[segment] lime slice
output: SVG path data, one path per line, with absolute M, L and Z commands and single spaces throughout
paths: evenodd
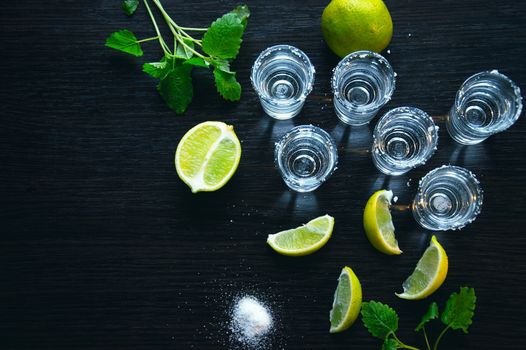
M 330 333 L 336 333 L 341 332 L 349 328 L 357 318 L 361 309 L 362 299 L 362 290 L 360 282 L 350 267 L 344 267 L 342 270 L 338 280 L 338 285 L 335 292 L 333 304 L 330 313 L 330 321 L 331 325 L 330 329 Z
M 389 208 L 393 195 L 393 191 L 381 190 L 374 193 L 369 199 L 364 210 L 363 223 L 366 234 L 371 244 L 378 250 L 386 254 L 395 255 L 401 254 L 402 252 L 399 247 L 394 232 L 395 230 Z
M 418 262 L 414 271 L 403 283 L 404 292 L 400 294 L 396 293 L 397 296 L 404 299 L 415 300 L 426 298 L 437 290 L 442 284 L 447 276 L 448 268 L 448 258 L 445 251 L 433 235 L 429 246 L 425 251 L 423 255 Z
M 238 139 L 233 130 L 233 127 L 221 122 L 208 121 L 197 125 L 188 131 L 183 137 L 179 143 L 175 155 L 175 164 L 177 173 L 182 180 L 190 187 L 193 193 L 204 191 L 213 191 L 217 190 L 226 184 L 236 171 L 240 160 L 241 152 L 241 147 Z
M 334 218 L 328 215 L 325 215 L 312 220 L 306 224 L 297 228 L 283 231 L 268 236 L 267 243 L 277 252 L 284 255 L 295 256 L 301 256 L 310 254 L 318 250 L 325 245 L 331 236 L 334 225 Z

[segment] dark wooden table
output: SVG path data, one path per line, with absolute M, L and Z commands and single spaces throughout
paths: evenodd
M 362 280 L 365 300 L 380 300 L 393 306 L 401 316 L 399 336 L 406 342 L 424 348 L 423 338 L 413 330 L 430 301 L 414 302 L 399 300 L 395 295 L 429 242 L 432 233 L 418 227 L 407 210 L 395 213 L 395 222 L 403 256 L 391 257 L 380 254 L 368 243 L 362 228 L 362 212 L 367 199 L 377 188 L 392 188 L 402 204 L 411 201 L 419 178 L 435 167 L 449 163 L 465 166 L 477 174 L 485 191 L 483 211 L 476 222 L 460 231 L 437 233 L 451 260 L 447 282 L 430 299 L 443 303 L 449 294 L 464 285 L 475 287 L 479 302 L 469 336 L 456 331 L 446 335 L 441 349 L 526 349 L 526 331 L 524 294 L 526 261 L 525 158 L 526 120 L 476 146 L 463 147 L 452 142 L 442 123 L 458 87 L 471 73 L 496 68 L 513 78 L 526 92 L 526 3 L 522 1 L 488 0 L 386 1 L 394 20 L 394 37 L 386 55 L 399 75 L 393 99 L 384 109 L 410 104 L 429 112 L 441 126 L 439 148 L 430 163 L 401 177 L 382 176 L 374 169 L 369 151 L 372 127 L 346 128 L 337 121 L 331 102 L 329 75 L 339 59 L 327 49 L 319 29 L 320 17 L 326 1 L 250 1 L 251 17 L 240 55 L 234 65 L 244 90 L 240 103 L 226 103 L 218 97 L 207 74 L 197 74 L 194 102 L 183 117 L 171 113 L 155 91 L 154 81 L 140 71 L 142 62 L 159 58 L 157 43 L 147 44 L 143 60 L 122 55 L 102 46 L 108 33 L 126 27 L 145 38 L 153 32 L 144 7 L 130 20 L 120 10 L 119 1 L 24 1 L 0 3 L 0 113 L 0 204 L 0 349 L 236 349 L 225 334 L 232 298 L 243 293 L 253 294 L 270 303 L 277 322 L 270 349 L 380 349 L 380 341 L 371 337 L 360 322 L 342 335 L 329 335 L 328 313 L 340 268 L 349 264 Z M 218 120 L 233 124 L 244 149 L 238 172 L 226 187 L 215 193 L 193 195 L 174 173 L 173 154 L 180 137 L 191 127 L 204 120 Z M 289 122 L 276 122 L 264 115 L 249 84 L 250 65 L 262 49 L 277 43 L 293 44 L 306 52 L 316 67 L 316 83 L 300 115 Z M 273 164 L 273 144 L 290 126 L 308 123 L 318 125 L 331 133 L 339 143 L 340 167 L 324 186 L 310 195 L 288 192 Z M 314 255 L 297 259 L 278 256 L 264 244 L 267 234 L 298 225 L 326 212 L 336 217 L 335 233 L 325 248 Z M 231 1 L 165 1 L 165 6 L 177 21 L 192 26 L 204 26 L 236 4 Z

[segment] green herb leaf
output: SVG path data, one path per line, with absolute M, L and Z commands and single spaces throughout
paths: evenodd
M 462 329 L 464 333 L 468 333 L 468 328 L 472 323 L 472 319 L 476 305 L 476 296 L 473 288 L 461 287 L 459 293 L 452 293 L 447 302 L 441 317 L 442 322 L 453 329 Z
M 228 60 L 224 59 L 217 58 L 213 58 L 210 62 L 214 67 L 223 71 L 223 72 L 232 73 L 230 70 L 230 64 Z
M 204 52 L 210 55 L 225 59 L 232 59 L 236 57 L 239 51 L 242 40 L 241 38 L 245 29 L 241 19 L 237 14 L 230 12 L 213 22 L 210 27 L 204 35 L 202 41 L 202 48 Z
M 228 73 L 216 68 L 214 71 L 215 84 L 218 92 L 224 99 L 231 101 L 239 101 L 241 94 L 241 86 L 237 81 L 235 77 L 235 73 Z
M 202 58 L 198 57 L 193 57 L 183 62 L 183 64 L 188 65 L 196 66 L 198 67 L 209 68 L 209 66 L 210 64 Z
M 178 64 L 163 78 L 161 80 L 157 87 L 158 91 L 169 107 L 177 113 L 180 114 L 185 112 L 193 97 L 193 89 L 191 75 L 192 66 Z
M 106 40 L 105 46 L 127 53 L 138 57 L 144 55 L 140 45 L 137 41 L 137 39 L 131 31 L 125 29 L 112 33 Z
M 174 57 L 182 59 L 187 59 L 192 58 L 193 54 L 189 49 L 179 42 L 177 42 L 176 48 L 175 52 Z M 186 45 L 192 49 L 194 49 L 194 43 L 188 39 L 183 38 L 182 40 Z
M 139 0 L 124 0 L 121 6 L 124 12 L 129 16 L 133 15 L 137 8 L 139 4 Z
M 428 323 L 430 320 L 435 319 L 439 317 L 439 313 L 438 306 L 436 302 L 433 302 L 429 307 L 428 309 L 422 318 L 421 322 L 418 325 L 415 329 L 415 331 L 418 331 L 422 329 L 426 323 Z
M 248 20 L 249 15 L 250 17 L 250 12 L 248 6 L 244 5 L 240 5 L 230 12 L 233 13 L 240 19 L 242 24 L 245 30 Z
M 391 338 L 386 338 L 382 346 L 382 350 L 396 350 L 398 347 L 398 343 L 395 339 Z
M 374 301 L 364 302 L 361 309 L 362 319 L 365 326 L 372 335 L 383 340 L 390 334 L 395 332 L 398 328 L 398 322 L 399 318 L 396 312 L 386 304 Z
M 161 62 L 155 62 L 147 63 L 143 64 L 143 71 L 151 76 L 155 78 L 162 79 L 169 72 L 168 67 L 168 63 L 165 61 Z

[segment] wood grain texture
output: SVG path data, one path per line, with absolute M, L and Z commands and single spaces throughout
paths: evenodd
M 227 311 L 235 294 L 252 293 L 271 303 L 277 321 L 271 349 L 380 349 L 380 342 L 370 337 L 360 322 L 345 334 L 329 336 L 328 313 L 340 268 L 350 264 L 362 281 L 365 299 L 382 300 L 400 312 L 400 339 L 423 348 L 422 335 L 412 332 L 429 303 L 401 301 L 394 296 L 428 243 L 431 234 L 417 226 L 407 211 L 395 212 L 395 224 L 404 254 L 398 258 L 381 255 L 370 246 L 361 227 L 361 212 L 370 193 L 382 187 L 392 188 L 404 204 L 414 196 L 418 179 L 434 167 L 449 163 L 467 167 L 477 174 L 485 191 L 483 211 L 477 221 L 461 231 L 437 234 L 450 256 L 450 271 L 445 284 L 431 299 L 442 302 L 462 284 L 476 287 L 478 307 L 469 335 L 452 332 L 445 337 L 441 349 L 526 349 L 524 296 L 526 260 L 525 152 L 526 122 L 523 117 L 510 129 L 477 146 L 463 147 L 452 143 L 442 123 L 461 81 L 477 71 L 496 68 L 510 76 L 526 91 L 526 3 L 522 1 L 486 0 L 386 0 L 394 21 L 394 37 L 386 55 L 399 75 L 393 99 L 383 110 L 402 105 L 416 105 L 434 116 L 441 128 L 438 152 L 427 165 L 395 179 L 377 173 L 370 158 L 371 127 L 345 128 L 337 122 L 330 100 L 330 72 L 339 60 L 326 47 L 318 27 L 326 1 L 248 1 L 252 13 L 240 55 L 234 65 L 244 90 L 239 104 L 220 100 L 207 73 L 195 74 L 195 100 L 185 115 L 177 116 L 166 107 L 155 90 L 153 81 L 140 71 L 142 62 L 159 58 L 157 44 L 145 45 L 145 59 L 127 57 L 102 47 L 107 34 L 126 27 L 142 38 L 153 32 L 143 8 L 130 20 L 121 12 L 118 0 L 0 2 L 0 115 L 0 208 L 0 349 L 236 349 L 226 334 Z M 191 126 L 210 119 L 234 124 L 244 151 L 238 172 L 226 187 L 216 193 L 192 195 L 174 172 L 173 156 L 178 140 Z M 249 68 L 261 50 L 278 42 L 296 45 L 309 55 L 317 70 L 315 86 L 301 114 L 290 122 L 276 122 L 265 116 L 249 83 Z M 286 189 L 273 165 L 273 142 L 292 126 L 307 123 L 320 125 L 339 141 L 340 167 L 324 186 L 312 194 L 294 194 Z M 337 218 L 334 236 L 325 248 L 310 257 L 294 259 L 278 256 L 265 246 L 266 234 L 296 226 L 326 212 Z M 165 6 L 178 22 L 202 27 L 237 4 L 232 1 L 165 1 Z

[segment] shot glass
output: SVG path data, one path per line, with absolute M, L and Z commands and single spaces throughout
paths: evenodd
M 520 89 L 511 79 L 495 70 L 478 73 L 468 78 L 461 86 L 456 95 L 455 101 L 448 116 L 446 124 L 448 132 L 456 142 L 467 145 L 480 143 L 490 136 L 505 130 L 515 123 L 521 114 L 522 106 L 522 99 Z
M 391 110 L 381 117 L 375 127 L 373 135 L 372 156 L 373 162 L 379 171 L 388 175 L 401 175 L 416 167 L 425 163 L 433 154 L 436 149 L 438 141 L 438 128 L 431 117 L 426 113 L 418 108 L 410 107 L 400 107 Z
M 412 205 L 412 210 L 415 220 L 423 227 L 432 230 L 440 230 L 440 231 L 461 229 L 466 225 L 474 221 L 477 215 L 480 213 L 483 200 L 483 192 L 479 182 L 474 175 L 468 170 L 464 168 L 455 166 L 442 166 L 431 171 L 420 180 L 418 190 Z
M 315 70 L 307 55 L 297 48 L 287 45 L 277 45 L 268 48 L 262 52 L 256 60 L 252 67 L 251 74 L 251 79 L 252 85 L 258 96 L 263 109 L 268 115 L 276 119 L 283 120 L 291 118 L 297 115 L 301 110 L 307 96 L 312 90 Z
M 350 125 L 361 125 L 369 123 L 377 113 L 381 107 L 389 101 L 395 88 L 395 74 L 389 62 L 382 56 L 376 53 L 369 51 L 358 51 L 350 54 L 341 60 L 334 70 L 331 82 L 334 95 L 333 101 L 336 113 L 339 119 L 343 122 Z
M 301 125 L 294 128 L 287 132 L 275 146 L 275 163 L 286 185 L 291 189 L 298 192 L 309 192 L 316 189 L 332 174 L 336 167 L 338 158 L 336 144 L 330 135 L 320 128 L 310 125 Z

